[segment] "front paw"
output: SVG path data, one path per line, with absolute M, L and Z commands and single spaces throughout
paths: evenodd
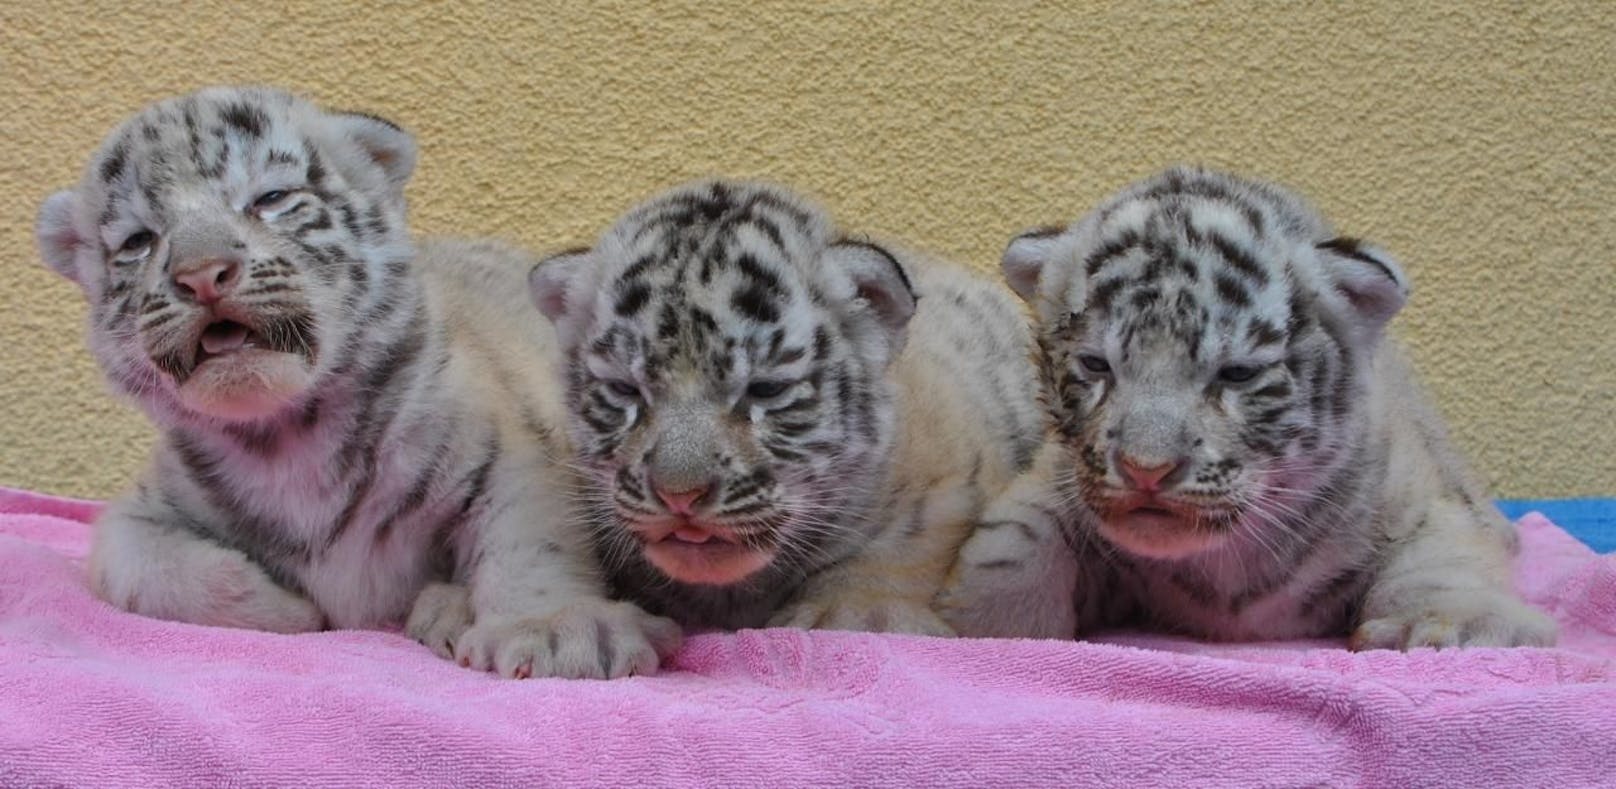
M 456 644 L 473 624 L 469 589 L 463 585 L 432 583 L 422 589 L 407 620 L 405 631 L 409 637 L 426 646 L 442 659 L 453 659 Z
M 956 633 L 927 605 L 903 599 L 850 593 L 818 599 L 812 599 L 787 607 L 772 617 L 769 623 L 771 627 L 835 630 L 951 637 Z
M 1352 634 L 1348 644 L 1352 650 L 1472 647 L 1553 646 L 1558 627 L 1547 615 L 1508 594 L 1483 590 L 1468 590 L 1448 593 L 1427 599 L 1406 609 L 1367 619 Z
M 590 600 L 571 604 L 548 616 L 531 618 L 496 618 L 477 622 L 454 643 L 454 657 L 462 666 L 494 671 L 507 678 L 539 677 L 612 679 L 632 675 L 654 675 L 662 659 L 676 651 L 683 638 L 679 626 L 671 620 L 649 614 L 631 603 Z

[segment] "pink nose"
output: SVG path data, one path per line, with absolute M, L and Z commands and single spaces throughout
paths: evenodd
M 1146 464 L 1122 454 L 1118 459 L 1118 466 L 1122 473 L 1134 487 L 1147 492 L 1154 492 L 1160 489 L 1164 480 L 1184 465 L 1182 460 L 1175 460 L 1154 464 Z
M 176 268 L 172 275 L 173 284 L 181 298 L 201 304 L 213 304 L 234 290 L 239 280 L 241 267 L 237 261 L 224 259 L 206 259 Z
M 682 491 L 670 491 L 655 487 L 656 494 L 672 513 L 683 515 L 692 515 L 695 504 L 708 494 L 710 486 L 702 485 L 697 487 Z

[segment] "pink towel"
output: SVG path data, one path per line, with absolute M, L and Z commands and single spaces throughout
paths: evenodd
M 285 636 L 159 622 L 114 611 L 87 593 L 81 567 L 95 505 L 0 490 L 0 786 L 525 786 L 548 785 L 654 786 L 1331 785 L 1581 786 L 1616 783 L 1616 556 L 1597 556 L 1539 515 L 1523 518 L 1522 588 L 1563 624 L 1562 648 L 1349 654 L 1337 643 L 1225 646 L 1123 634 L 1095 643 L 931 639 L 775 630 L 698 637 L 657 677 L 612 681 L 505 681 L 455 667 L 395 633 L 339 632 Z

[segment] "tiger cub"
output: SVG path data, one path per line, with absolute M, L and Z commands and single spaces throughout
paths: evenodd
M 1036 377 L 1025 361 L 1032 345 L 1021 308 L 1004 288 L 965 270 L 841 235 L 824 211 L 785 189 L 759 183 L 713 180 L 674 188 L 634 208 L 612 225 L 591 249 L 561 254 L 538 266 L 531 279 L 533 298 L 560 334 L 568 411 L 596 544 L 617 593 L 693 628 L 794 627 L 948 634 L 930 606 L 981 506 L 1029 463 L 1043 432 Z
M 93 588 L 104 600 L 135 613 L 191 623 L 289 632 L 402 624 L 424 586 L 435 577 L 469 583 L 475 627 L 452 646 L 461 662 L 507 675 L 610 676 L 649 671 L 678 638 L 674 625 L 610 600 L 584 530 L 571 515 L 570 473 L 555 460 L 568 454 L 559 387 L 550 371 L 555 339 L 524 296 L 530 256 L 490 243 L 435 241 L 414 250 L 406 231 L 404 188 L 417 157 L 413 138 L 392 123 L 366 115 L 325 111 L 279 90 L 215 88 L 153 104 L 111 132 L 76 187 L 44 201 L 36 230 L 48 266 L 80 285 L 90 305 L 88 343 L 114 389 L 139 405 L 161 432 L 148 472 L 100 516 L 88 569 Z M 426 615 L 412 629 L 426 638 L 436 619 Z
M 1550 644 L 1556 627 L 1512 592 L 1510 563 L 1517 537 L 1463 464 L 1399 348 L 1382 330 L 1408 299 L 1409 285 L 1398 264 L 1377 249 L 1335 234 L 1301 198 L 1272 185 L 1199 169 L 1176 168 L 1131 186 L 1070 227 L 1028 233 L 1011 241 L 1001 264 L 1012 287 L 1037 308 L 1042 371 L 1055 428 L 1034 469 L 994 504 L 966 547 L 941 604 L 961 633 L 1066 637 L 1109 625 L 1141 625 L 1218 640 L 1285 639 L 1349 634 L 1354 649 Z

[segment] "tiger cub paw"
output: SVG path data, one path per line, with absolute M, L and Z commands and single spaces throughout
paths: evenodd
M 456 644 L 473 623 L 469 589 L 461 584 L 433 583 L 425 587 L 419 594 L 406 623 L 405 632 L 409 637 L 431 649 L 438 657 L 453 660 Z
M 605 679 L 655 674 L 662 659 L 676 651 L 682 640 L 681 630 L 673 620 L 651 615 L 631 603 L 590 600 L 571 604 L 548 616 L 528 618 L 492 618 L 477 622 L 454 642 L 454 659 L 463 666 L 495 672 L 506 678 L 582 678 Z
M 1367 619 L 1352 634 L 1348 643 L 1352 650 L 1475 647 L 1553 646 L 1558 628 L 1550 617 L 1507 593 L 1477 590 L 1465 590 L 1445 594 L 1425 600 L 1404 610 Z

